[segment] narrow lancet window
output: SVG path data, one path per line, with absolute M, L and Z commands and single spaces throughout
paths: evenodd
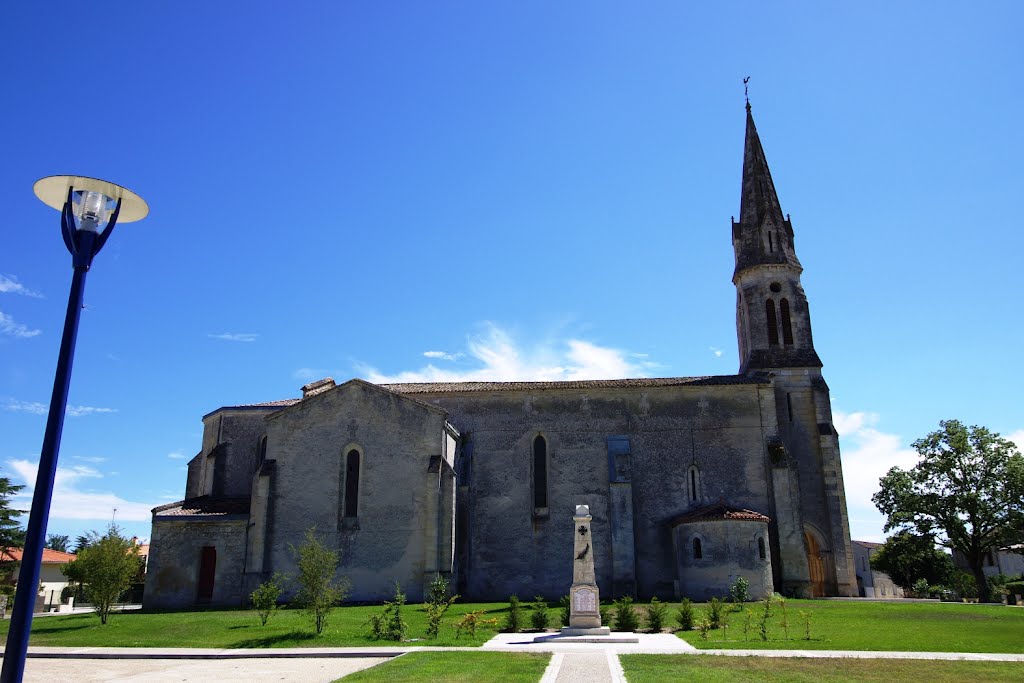
M 780 302 L 780 306 L 782 326 L 783 340 L 785 345 L 793 345 L 793 338 L 789 304 L 787 299 L 783 298 Z
M 263 463 L 266 459 L 267 447 L 267 437 L 263 436 L 260 441 L 259 446 L 259 452 L 258 456 L 259 460 L 259 463 Z
M 694 559 L 702 559 L 702 546 L 700 538 L 693 538 L 693 555 Z
M 767 329 L 769 345 L 775 346 L 779 344 L 778 331 L 778 325 L 776 313 L 775 304 L 772 299 L 768 299 L 765 304 L 766 308 Z
M 765 543 L 763 538 L 758 538 L 758 550 L 759 558 L 763 560 L 766 559 L 766 548 Z
M 547 454 L 546 441 L 543 436 L 538 435 L 533 442 L 533 474 L 534 508 L 546 508 L 548 504 L 547 501 Z
M 348 452 L 346 459 L 345 490 L 344 503 L 344 517 L 358 517 L 358 495 L 360 471 L 360 454 L 358 450 L 353 449 Z

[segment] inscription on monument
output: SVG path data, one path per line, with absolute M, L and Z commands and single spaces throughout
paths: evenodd
M 576 590 L 573 594 L 573 610 L 576 612 L 583 612 L 592 613 L 597 612 L 596 598 L 596 594 L 588 589 L 582 588 Z

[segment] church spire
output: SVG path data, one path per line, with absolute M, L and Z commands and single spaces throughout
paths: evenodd
M 783 214 L 764 152 L 753 118 L 750 103 L 746 101 L 746 128 L 744 150 L 740 214 L 739 222 L 733 222 L 733 239 L 736 257 L 736 268 L 733 278 L 746 268 L 764 264 L 787 264 L 800 270 L 801 266 L 795 254 L 792 227 L 788 217 Z
M 735 260 L 733 281 L 737 288 L 737 319 L 741 372 L 758 369 L 805 367 L 821 367 L 821 362 L 814 350 L 807 302 L 800 280 L 802 267 L 795 253 L 793 228 L 789 218 L 783 214 L 760 139 L 756 129 L 748 100 L 746 104 L 746 127 L 743 164 L 740 219 L 731 223 Z

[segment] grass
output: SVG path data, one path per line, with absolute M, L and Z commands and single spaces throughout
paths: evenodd
M 679 637 L 702 649 L 812 649 L 1008 653 L 1024 653 L 1024 609 L 999 605 L 970 605 L 950 603 L 897 603 L 803 600 L 789 599 L 787 603 L 790 640 L 785 639 L 779 606 L 774 604 L 769 622 L 769 640 L 765 642 L 760 639 L 759 619 L 763 609 L 760 603 L 747 603 L 746 608 L 753 610 L 752 626 L 745 641 L 742 634 L 743 614 L 731 611 L 727 612 L 729 629 L 711 631 L 709 640 L 705 642 L 697 631 L 679 632 Z M 811 614 L 811 640 L 805 640 L 800 610 Z M 697 605 L 698 620 L 705 607 Z
M 545 653 L 456 652 L 414 652 L 396 658 L 384 663 L 344 677 L 345 683 L 372 683 L 376 682 L 401 683 L 420 681 L 471 682 L 482 681 L 501 681 L 505 683 L 535 683 L 541 679 L 552 655 Z
M 972 680 L 983 680 L 987 682 L 1017 682 L 1021 681 L 1022 665 L 1018 662 L 982 662 L 878 659 L 818 659 L 684 655 L 621 655 L 620 660 L 629 683 L 657 683 L 690 679 L 710 683 L 783 682 L 787 683 L 880 682 L 926 680 L 930 683 L 959 683 Z
M 381 606 L 353 606 L 339 608 L 331 613 L 324 631 L 319 637 L 315 634 L 311 618 L 296 610 L 279 610 L 266 626 L 262 626 L 253 612 L 246 610 L 221 610 L 149 613 L 141 612 L 112 613 L 107 625 L 101 625 L 95 614 L 82 614 L 40 617 L 33 620 L 30 645 L 53 646 L 162 647 L 245 648 L 367 646 L 398 645 L 392 641 L 374 640 L 369 636 L 368 615 L 381 610 Z M 503 620 L 507 603 L 455 603 L 446 616 L 438 638 L 424 641 L 427 622 L 422 605 L 407 605 L 402 614 L 409 624 L 408 639 L 418 639 L 402 645 L 444 646 L 480 646 L 494 635 Z M 498 618 L 499 625 L 478 627 L 475 639 L 465 635 L 456 639 L 453 625 L 466 611 L 485 610 L 484 618 Z M 10 622 L 6 619 L 0 627 L 0 633 L 5 635 Z

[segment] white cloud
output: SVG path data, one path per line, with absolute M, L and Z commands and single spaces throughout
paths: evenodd
M 902 437 L 875 429 L 879 419 L 878 414 L 860 411 L 848 413 L 836 409 L 833 413 L 834 425 L 840 436 L 845 490 L 852 537 L 857 540 L 879 541 L 884 540 L 883 532 L 885 517 L 873 504 L 870 497 L 879 490 L 879 479 L 885 475 L 891 467 L 896 466 L 906 469 L 913 467 L 919 460 L 918 453 L 904 444 Z
M 167 455 L 168 458 L 178 460 L 183 459 L 187 459 L 188 457 L 183 451 L 179 450 L 175 450 Z
M 494 324 L 486 323 L 482 333 L 467 338 L 467 351 L 462 353 L 474 361 L 477 367 L 463 370 L 442 369 L 430 364 L 419 369 L 387 374 L 367 365 L 357 365 L 357 371 L 369 381 L 376 383 L 491 381 L 558 381 L 639 377 L 649 376 L 657 364 L 637 359 L 635 354 L 577 339 L 540 343 L 527 347 L 514 340 L 510 334 Z
M 56 475 L 49 519 L 99 520 L 108 524 L 115 508 L 117 509 L 117 521 L 147 522 L 151 520 L 151 510 L 156 504 L 129 501 L 111 492 L 99 491 L 87 487 L 88 483 L 103 478 L 103 474 L 94 468 L 83 465 L 73 465 L 69 467 L 58 467 Z M 15 496 L 15 505 L 21 509 L 29 509 L 38 468 L 38 463 L 22 460 L 9 460 L 8 465 L 27 487 Z
M 721 358 L 723 355 L 723 350 L 719 348 L 713 346 L 708 348 L 712 353 L 715 358 Z
M 87 406 L 69 406 L 67 409 L 67 415 L 73 417 L 77 417 L 94 414 L 105 414 L 118 412 L 117 409 L 111 408 Z
M 74 460 L 78 460 L 84 462 L 92 463 L 96 464 L 104 462 L 108 459 L 104 457 L 90 456 L 80 456 L 76 455 L 70 457 Z
M 30 402 L 7 398 L 0 405 L 0 409 L 10 412 L 24 412 L 36 415 L 44 415 L 48 413 L 48 405 L 37 402 Z M 77 417 L 94 414 L 115 413 L 118 409 L 88 406 L 68 406 L 66 409 L 66 415 L 72 417 Z
M 422 353 L 424 357 L 435 359 L 441 359 L 451 361 L 455 361 L 465 356 L 464 352 L 450 353 L 442 351 L 426 351 Z
M 206 335 L 210 338 L 228 341 L 239 342 L 253 342 L 258 338 L 259 334 L 253 333 L 220 333 Z
M 1020 429 L 1013 432 L 1004 437 L 1015 443 L 1018 449 L 1022 452 L 1024 452 L 1024 429 Z
M 19 282 L 15 276 L 0 274 L 0 293 L 13 293 L 34 298 L 45 298 L 42 294 L 38 292 L 25 287 Z
M 330 374 L 328 371 L 315 368 L 305 367 L 296 369 L 292 374 L 293 378 L 299 381 L 307 382 L 323 378 Z
M 36 415 L 45 415 L 48 411 L 48 405 L 37 402 L 29 402 L 12 399 L 5 399 L 0 406 L 3 410 L 10 412 L 25 412 Z
M 41 330 L 37 329 L 32 329 L 20 323 L 15 322 L 11 317 L 0 311 L 0 333 L 15 337 L 24 338 L 31 338 L 41 334 Z

